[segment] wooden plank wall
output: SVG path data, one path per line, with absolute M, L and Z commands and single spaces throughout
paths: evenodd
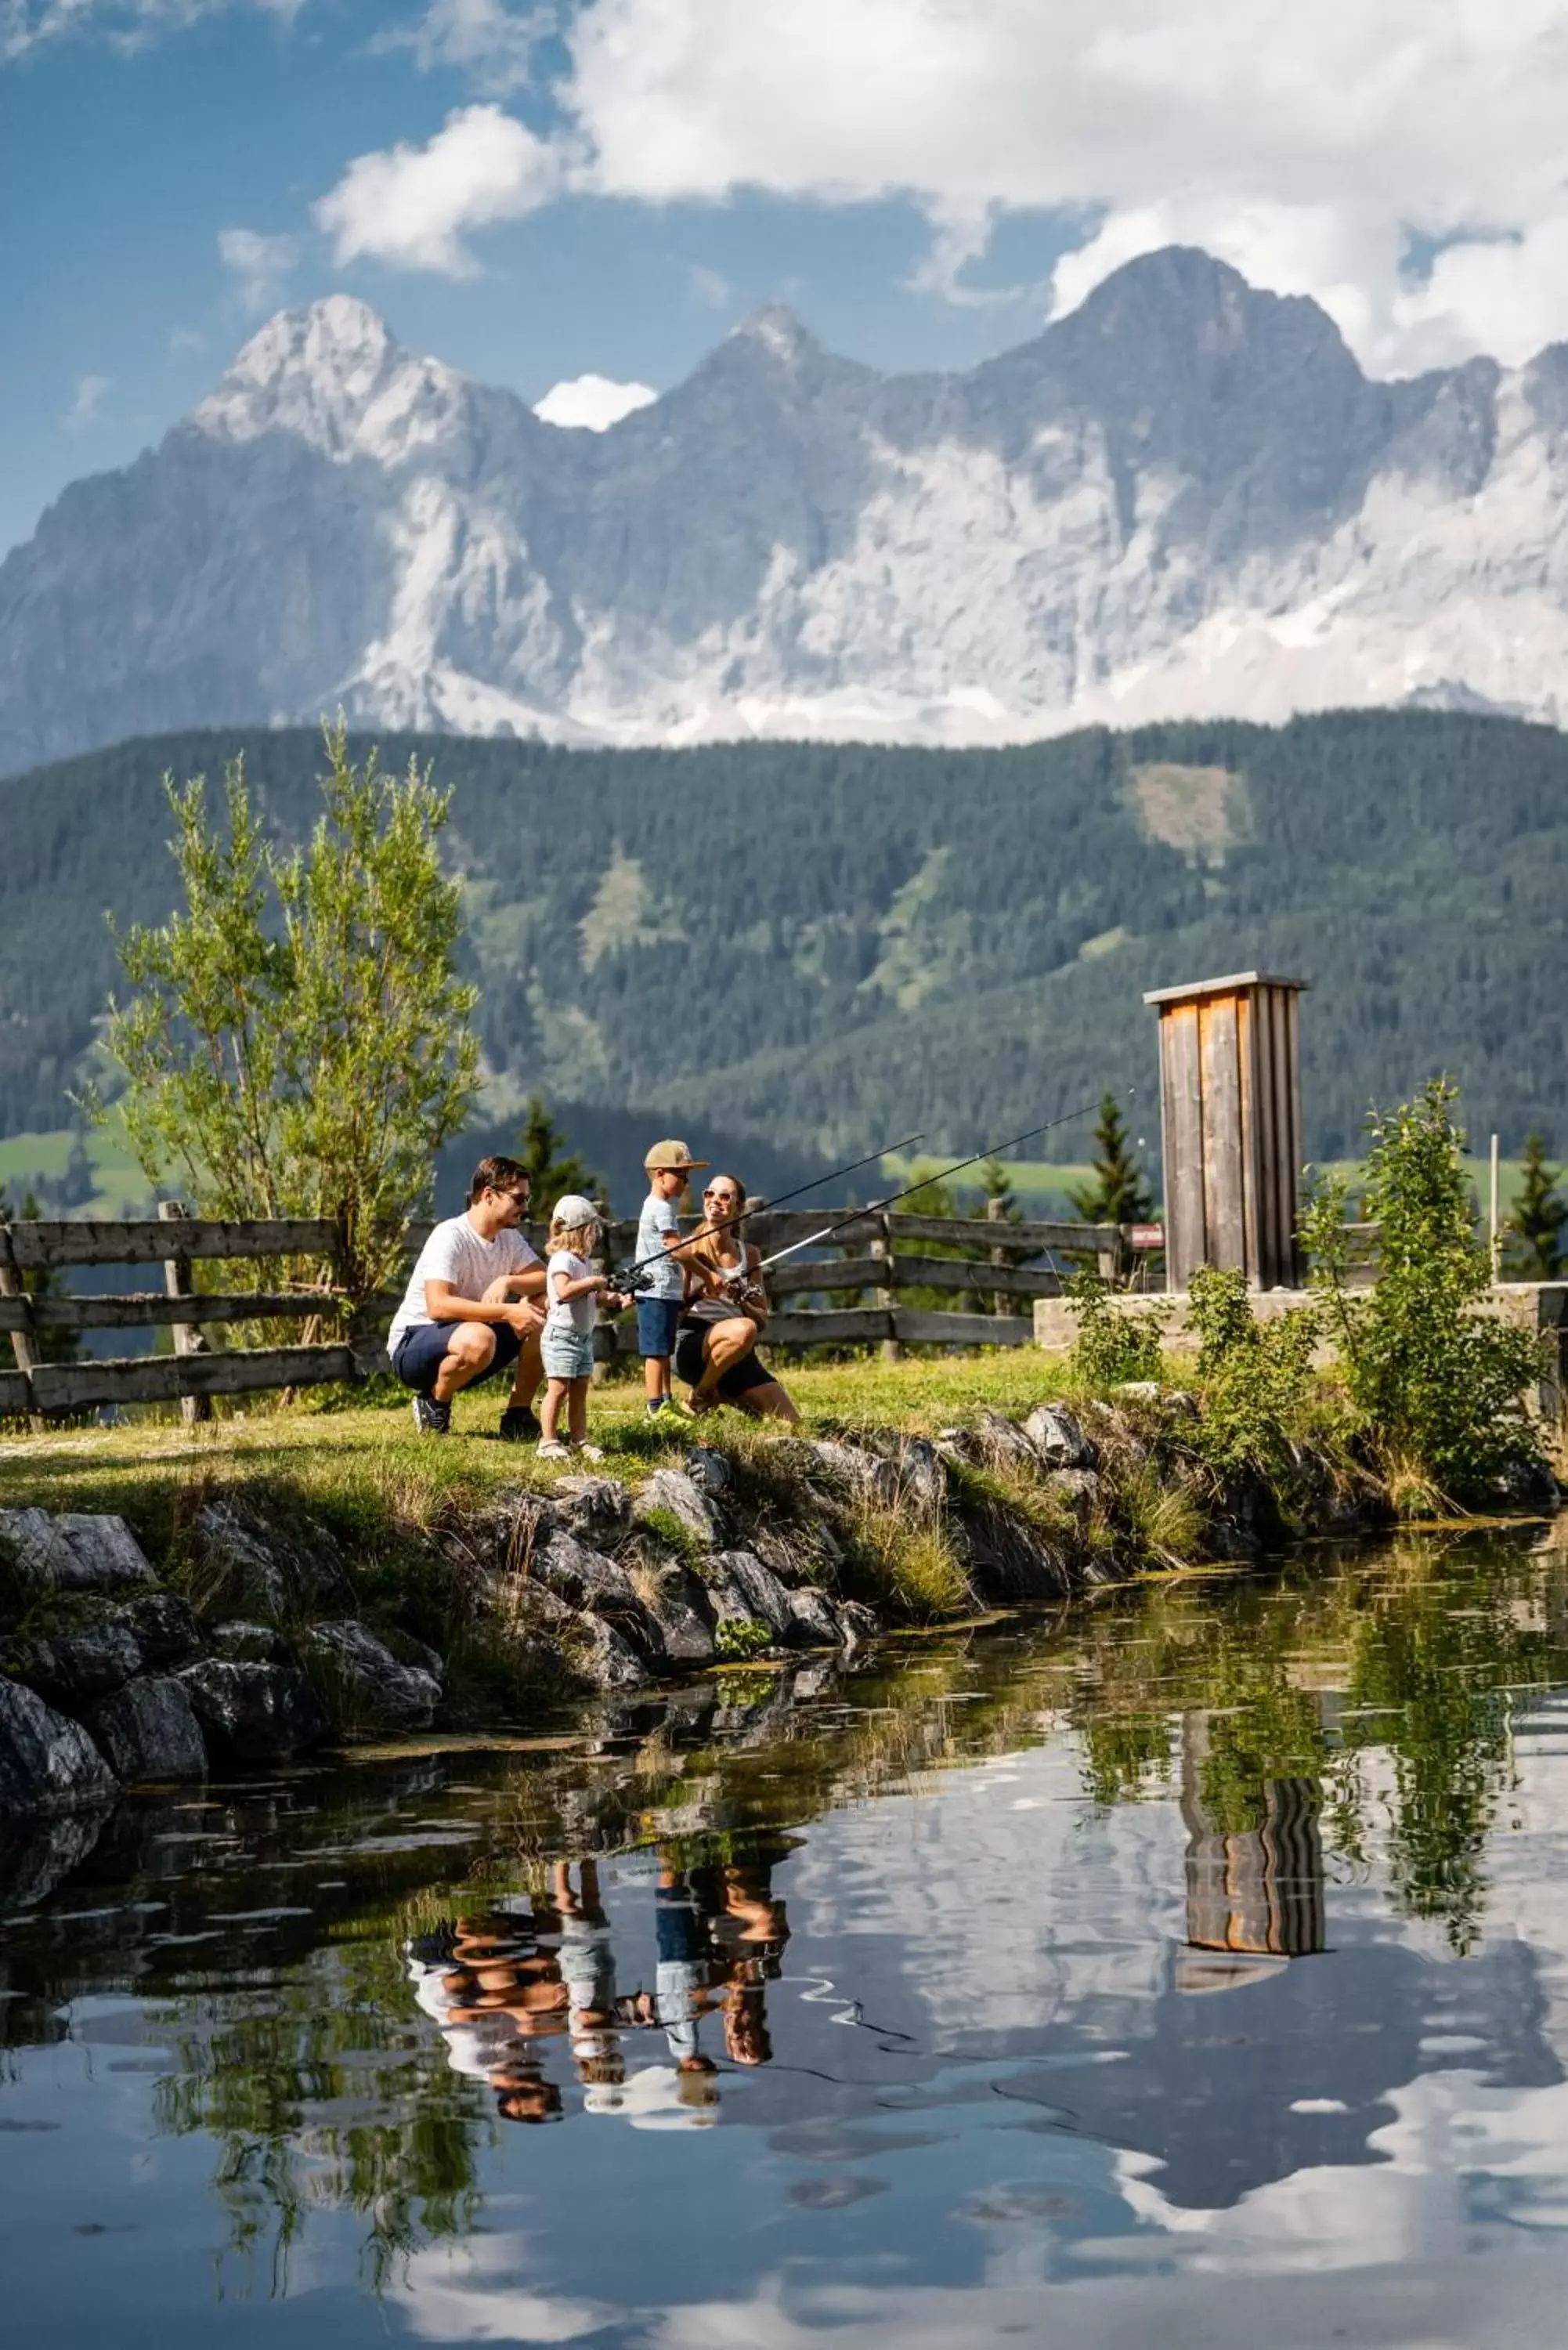
M 1300 1214 L 1299 1012 L 1295 988 L 1264 983 L 1200 991 L 1159 1007 L 1168 1287 L 1183 1292 L 1199 1265 L 1243 1270 L 1254 1287 L 1300 1286 L 1304 1272 L 1296 1233 Z

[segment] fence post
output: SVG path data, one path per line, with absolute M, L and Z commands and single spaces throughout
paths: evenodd
M 986 1221 L 998 1224 L 1008 1221 L 1006 1213 L 1007 1202 L 1000 1195 L 987 1198 L 985 1209 Z M 992 1295 L 992 1311 L 994 1315 L 1002 1315 L 1010 1310 L 1010 1302 L 1006 1293 L 999 1292 Z M 1011 1262 L 1007 1251 L 994 1244 L 989 1251 L 990 1263 L 994 1266 L 1005 1266 Z
M 870 1242 L 869 1255 L 882 1262 L 888 1272 L 888 1284 L 873 1291 L 876 1305 L 888 1308 L 891 1316 L 897 1311 L 897 1292 L 892 1281 L 894 1263 L 894 1246 L 888 1211 L 883 1211 L 878 1217 L 881 1236 Z M 903 1359 L 903 1347 L 896 1335 L 880 1341 L 879 1352 L 881 1360 L 896 1363 Z
M 178 1254 L 164 1261 L 165 1293 L 169 1297 L 181 1297 L 192 1295 L 192 1262 L 188 1256 Z M 171 1326 L 175 1356 L 184 1357 L 210 1351 L 199 1326 L 186 1323 Z M 181 1418 L 187 1426 L 208 1421 L 213 1417 L 210 1396 L 184 1395 L 181 1399 Z M 186 1221 L 187 1211 L 183 1201 L 163 1201 L 159 1205 L 160 1222 Z
M 0 1223 L 0 1295 L 26 1300 L 26 1292 L 16 1266 L 8 1223 Z M 25 1330 L 16 1330 L 11 1333 L 14 1357 L 17 1367 L 31 1386 L 31 1374 L 36 1364 L 37 1358 L 30 1333 Z M 32 1410 L 27 1414 L 29 1429 L 34 1434 L 45 1432 L 47 1421 L 43 1414 Z

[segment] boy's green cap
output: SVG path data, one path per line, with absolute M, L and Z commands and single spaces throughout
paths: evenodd
M 711 1162 L 692 1158 L 684 1141 L 673 1138 L 655 1143 L 646 1154 L 644 1164 L 645 1171 L 695 1171 L 708 1168 Z

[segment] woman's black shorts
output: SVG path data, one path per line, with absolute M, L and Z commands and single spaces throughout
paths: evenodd
M 694 1388 L 701 1380 L 704 1367 L 704 1344 L 708 1332 L 716 1326 L 711 1322 L 700 1323 L 683 1322 L 677 1332 L 673 1360 L 674 1374 L 684 1383 Z M 716 1393 L 732 1399 L 750 1390 L 774 1383 L 774 1374 L 758 1358 L 753 1349 L 725 1370 L 716 1383 Z

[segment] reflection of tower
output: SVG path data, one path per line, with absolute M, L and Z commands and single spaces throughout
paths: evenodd
M 1187 1957 L 1178 1962 L 1178 1988 L 1191 1991 L 1218 1989 L 1276 1970 L 1267 1962 L 1311 1954 L 1324 1949 L 1324 1866 L 1319 1829 L 1320 1791 L 1315 1780 L 1284 1777 L 1262 1782 L 1263 1817 L 1260 1827 L 1228 1833 L 1216 1829 L 1205 1809 L 1200 1788 L 1209 1749 L 1209 1717 L 1193 1713 L 1184 1723 L 1181 1808 L 1189 1836 L 1186 1859 L 1187 1938 L 1189 1951 L 1216 1954 L 1213 1960 Z

